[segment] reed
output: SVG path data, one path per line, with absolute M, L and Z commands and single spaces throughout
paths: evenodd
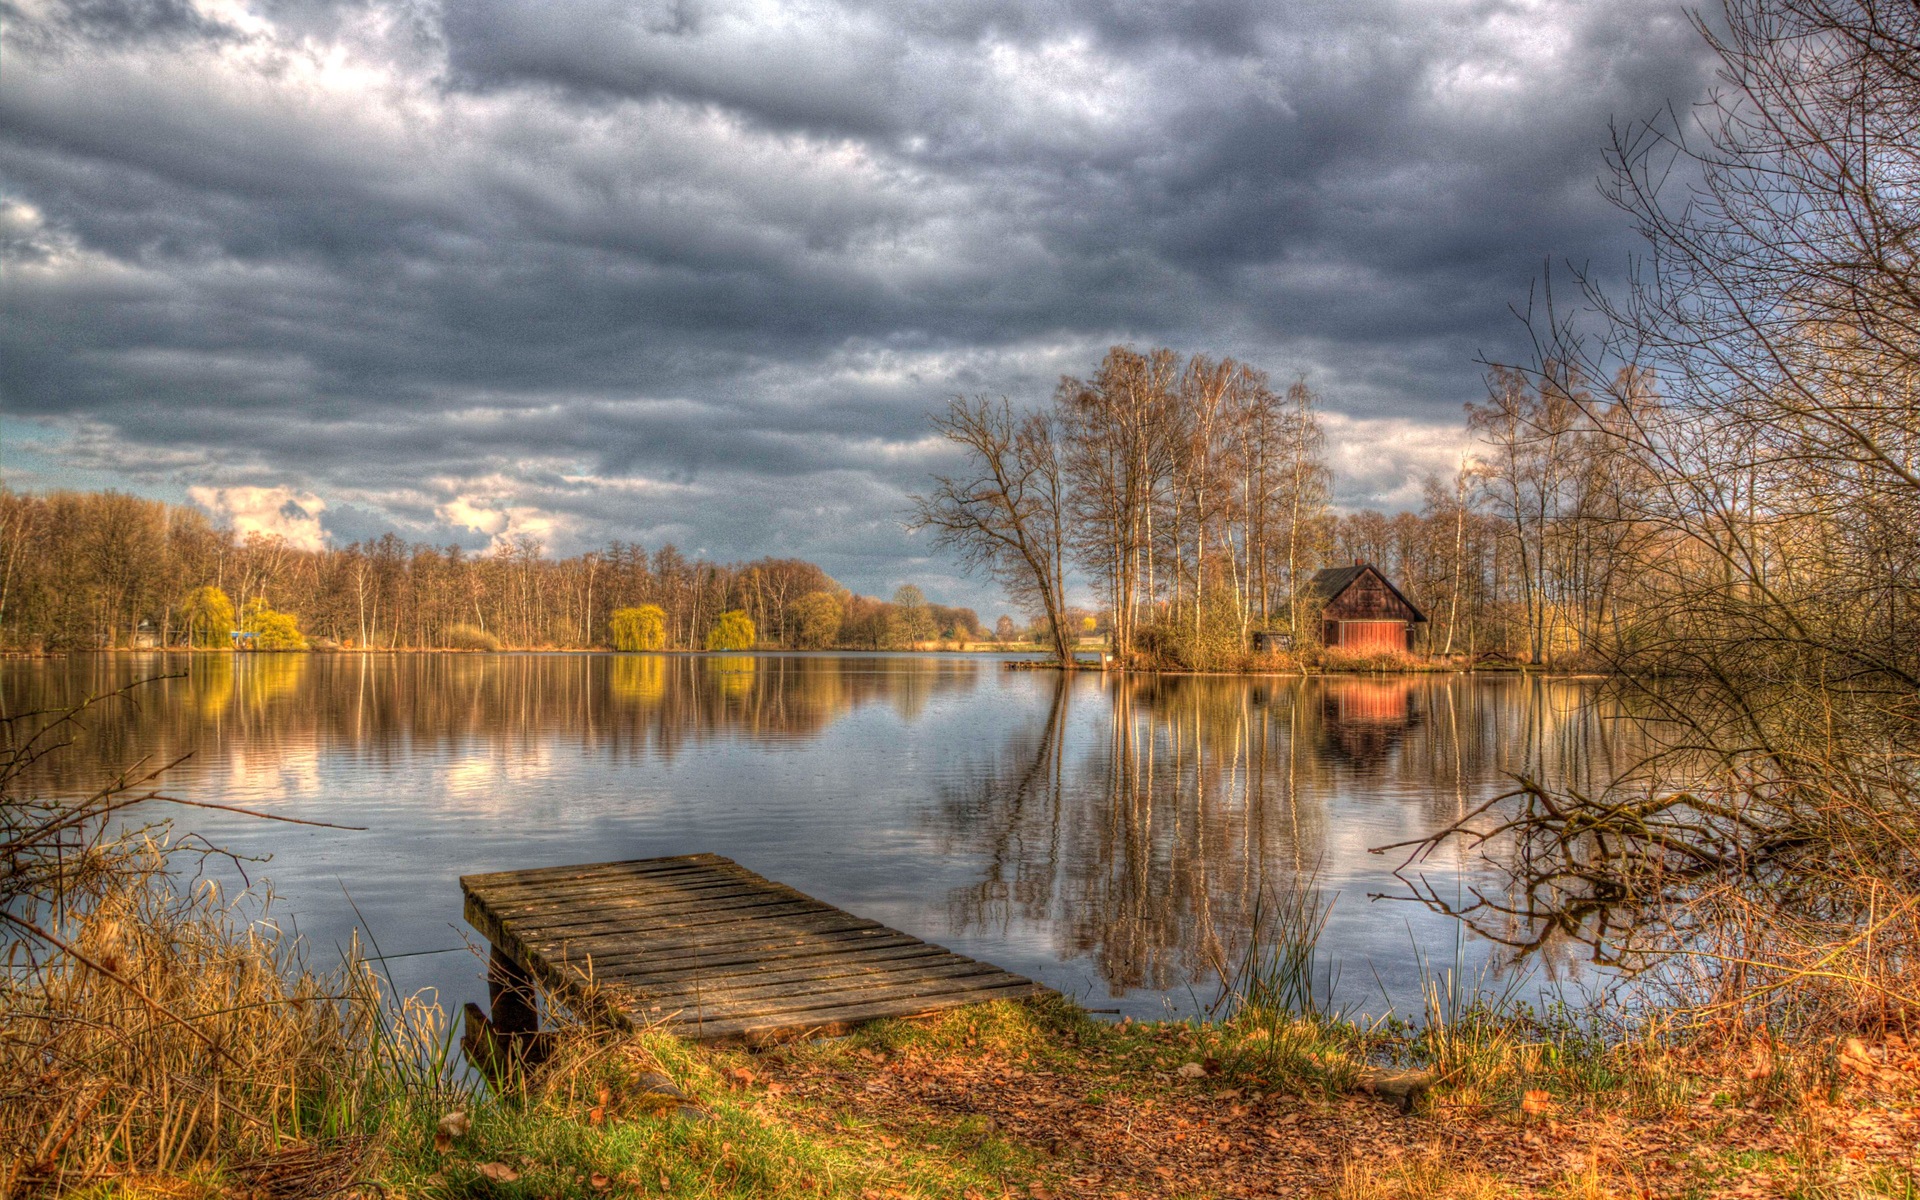
M 1221 975 L 1225 981 L 1219 1005 L 1226 1010 L 1226 1024 L 1233 1036 L 1232 1070 L 1266 1080 L 1286 1080 L 1327 1091 L 1349 1086 L 1359 1065 L 1350 1052 L 1363 1035 L 1337 1001 L 1339 967 L 1320 947 L 1336 898 L 1325 893 L 1312 875 L 1258 895 L 1250 918 L 1257 935 L 1237 965 Z
M 147 838 L 103 851 L 120 858 L 114 885 L 63 914 L 60 944 L 28 965 L 18 953 L 0 992 L 0 1195 L 10 1195 L 38 1183 L 70 1184 L 104 1177 L 189 1174 L 212 1166 L 263 1161 L 292 1150 L 351 1140 L 365 1130 L 370 1078 L 376 1078 L 373 991 L 364 963 L 352 962 L 324 977 L 306 968 L 287 939 L 267 922 L 249 920 L 210 883 L 179 889 L 167 869 L 168 844 Z
M 1332 1000 L 1338 984 L 1338 967 L 1319 947 L 1337 897 L 1326 895 L 1313 875 L 1280 888 L 1264 890 L 1256 899 L 1249 919 L 1258 936 L 1227 981 L 1226 990 L 1236 1014 L 1281 1013 L 1318 1020 L 1338 1019 L 1339 1013 Z
M 65 750 L 65 735 L 89 708 L 135 701 L 131 688 L 68 711 L 0 721 L 0 1031 L 0 1199 L 36 1190 L 64 1191 L 90 1182 L 213 1174 L 323 1180 L 357 1171 L 368 1141 L 409 1110 L 444 1103 L 461 1089 L 437 1005 L 394 999 L 354 945 L 335 971 L 317 972 L 273 921 L 270 894 L 227 894 L 210 875 L 179 870 L 215 853 L 196 838 L 175 839 L 165 821 L 140 824 L 138 813 L 168 799 L 150 788 L 157 771 L 118 776 L 86 798 L 49 800 L 21 795 L 20 781 L 35 760 Z

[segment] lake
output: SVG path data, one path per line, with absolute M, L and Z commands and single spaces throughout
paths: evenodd
M 175 808 L 176 827 L 246 856 L 249 877 L 271 881 L 274 916 L 306 938 L 321 966 L 363 926 L 403 991 L 433 986 L 447 1004 L 485 998 L 477 936 L 461 920 L 461 873 L 712 851 L 843 908 L 1043 981 L 1091 1006 L 1148 1018 L 1203 1009 L 1219 992 L 1219 967 L 1244 953 L 1259 898 L 1311 877 L 1337 898 L 1322 946 L 1339 971 L 1339 999 L 1360 1009 L 1417 1011 L 1423 975 L 1463 965 L 1476 980 L 1502 969 L 1493 947 L 1407 897 L 1398 855 L 1368 850 L 1418 837 L 1510 787 L 1512 774 L 1588 785 L 1611 775 L 1622 747 L 1589 682 L 1504 675 L 1422 675 L 1327 678 L 1130 676 L 1007 670 L 1000 656 L 849 654 L 169 655 L 153 653 L 0 661 L 0 704 L 7 715 L 70 705 L 138 679 L 171 674 L 88 716 L 71 749 L 36 764 L 27 782 L 42 795 L 90 790 L 112 771 L 171 763 L 163 782 L 170 795 L 364 829 L 347 831 Z M 1420 866 L 1425 883 L 1447 896 L 1499 884 L 1486 864 L 1452 851 Z M 1583 980 L 1577 962 L 1530 964 L 1523 987 Z

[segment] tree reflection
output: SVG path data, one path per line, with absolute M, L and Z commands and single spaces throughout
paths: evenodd
M 1090 958 L 1111 992 L 1211 987 L 1247 951 L 1262 893 L 1312 876 L 1323 860 L 1360 851 L 1338 817 L 1371 807 L 1393 806 L 1394 828 L 1432 829 L 1504 787 L 1505 771 L 1530 768 L 1569 778 L 1606 769 L 1612 734 L 1579 684 L 1428 676 L 1381 679 L 1264 679 L 1130 675 L 1059 680 L 1042 717 L 1013 734 L 975 776 L 945 792 L 937 809 L 950 850 L 980 856 L 982 876 L 949 896 L 950 918 L 956 928 L 1004 931 L 1016 921 L 1051 929 L 1057 955 Z M 1098 712 L 1089 734 L 1069 719 L 1070 709 Z
M 158 654 L 80 656 L 18 664 L 0 676 L 0 712 L 8 714 L 63 709 L 137 679 L 166 676 L 137 691 L 116 715 L 90 720 L 77 736 L 79 753 L 51 756 L 30 784 L 56 793 L 93 785 L 102 767 L 169 761 L 198 748 L 244 740 L 250 760 L 267 767 L 276 756 L 322 744 L 383 763 L 421 750 L 490 746 L 522 751 L 556 738 L 620 753 L 674 755 L 687 746 L 723 737 L 769 742 L 809 739 L 864 704 L 889 703 L 912 721 L 933 695 L 971 690 L 994 663 L 954 658 L 805 655 L 662 655 Z

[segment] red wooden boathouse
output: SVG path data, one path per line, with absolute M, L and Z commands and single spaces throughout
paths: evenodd
M 1322 607 L 1321 640 L 1326 647 L 1362 651 L 1392 650 L 1411 653 L 1414 645 L 1414 626 L 1428 620 L 1385 576 L 1369 563 L 1357 562 L 1349 567 L 1329 568 L 1318 571 L 1307 584 L 1307 595 Z

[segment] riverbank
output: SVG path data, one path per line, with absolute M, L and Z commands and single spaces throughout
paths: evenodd
M 646 1033 L 609 1041 L 581 1033 L 521 1096 L 452 1095 L 392 1106 L 368 1137 L 292 1145 L 260 1161 L 108 1185 L 127 1194 L 574 1197 L 665 1195 L 716 1200 L 768 1196 L 877 1197 L 1327 1197 L 1333 1200 L 1490 1200 L 1495 1197 L 1911 1196 L 1920 1059 L 1904 1041 L 1850 1052 L 1844 1044 L 1790 1050 L 1758 1043 L 1717 1053 L 1582 1041 L 1575 1031 L 1492 1021 L 1424 1040 L 1339 1024 L 1100 1023 L 1071 1007 L 997 1004 L 921 1022 L 875 1025 L 849 1038 L 756 1051 L 708 1050 Z M 1397 1039 L 1443 1078 L 1410 1113 L 1347 1088 L 1362 1063 Z
M 1747 1032 L 1673 1040 L 1610 1025 L 1600 1013 L 1430 1006 L 1422 1021 L 1352 1021 L 1243 1002 L 1223 1021 L 1103 1021 L 1065 1001 L 1003 1002 L 758 1050 L 700 1047 L 657 1032 L 619 1034 L 562 1026 L 556 1051 L 534 1075 L 491 1090 L 460 1065 L 445 1012 L 419 998 L 396 1003 L 377 962 L 356 959 L 328 977 L 307 971 L 293 942 L 202 887 L 176 892 L 153 849 L 117 849 L 99 898 L 0 999 L 0 1196 L 166 1197 L 170 1200 L 487 1197 L 564 1200 L 656 1195 L 708 1200 L 801 1196 L 839 1200 L 1094 1197 L 1325 1197 L 1329 1200 L 1597 1200 L 1602 1197 L 1912 1197 L 1920 1186 L 1920 1043 L 1898 1034 L 1818 1036 L 1789 1046 Z
M 758 655 L 913 655 L 934 654 L 960 656 L 1003 654 L 1032 656 L 1005 661 L 1003 669 L 1053 672 L 1062 669 L 1042 648 L 1018 645 L 942 645 L 880 650 L 847 647 L 812 651 L 761 648 L 747 651 L 716 651 L 685 649 L 625 652 L 603 647 L 504 647 L 497 649 L 395 647 L 367 648 L 312 646 L 297 650 L 239 651 L 228 648 L 109 648 L 85 651 L 0 651 L 0 659 L 59 659 L 79 655 L 232 659 L 262 655 L 278 657 L 311 655 L 476 656 L 511 654 L 658 656 L 677 658 L 735 658 Z M 1083 657 L 1074 670 L 1161 677 L 1263 678 L 1307 678 L 1319 676 L 1450 675 L 1521 675 L 1565 679 L 1603 679 L 1611 676 L 1578 666 L 1533 665 L 1507 660 L 1438 660 L 1399 655 L 1346 658 L 1324 657 L 1313 660 L 1260 662 L 1233 669 L 1196 669 L 1172 665 L 1135 664 L 1124 666 Z

